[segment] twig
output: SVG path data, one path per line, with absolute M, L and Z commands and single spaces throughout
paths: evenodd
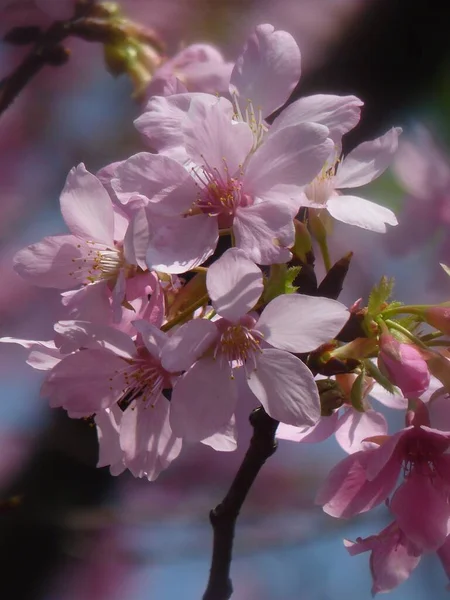
M 265 461 L 276 451 L 277 445 L 275 438 L 276 429 L 279 423 L 268 415 L 261 406 L 250 414 L 250 422 L 254 430 L 248 450 L 225 498 L 217 507 L 210 512 L 210 521 L 213 528 L 213 554 L 208 585 L 202 600 L 229 600 L 233 592 L 233 588 L 230 573 L 235 527 L 240 510 L 252 485 Z

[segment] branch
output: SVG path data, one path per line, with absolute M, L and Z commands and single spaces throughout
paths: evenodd
M 233 592 L 233 588 L 230 573 L 235 527 L 238 516 L 249 491 L 266 460 L 276 451 L 277 445 L 275 434 L 279 422 L 271 418 L 261 406 L 252 412 L 250 416 L 250 422 L 254 430 L 248 450 L 225 498 L 217 507 L 210 512 L 210 521 L 213 528 L 213 552 L 208 585 L 202 600 L 229 600 Z
M 25 87 L 40 71 L 46 65 L 58 66 L 65 63 L 69 56 L 68 50 L 61 46 L 61 42 L 69 35 L 69 30 L 64 22 L 55 22 L 47 31 L 40 35 L 34 47 L 14 71 L 0 82 L 0 115 L 6 110 Z

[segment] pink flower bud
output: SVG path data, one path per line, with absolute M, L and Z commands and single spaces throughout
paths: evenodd
M 424 317 L 427 323 L 428 323 L 445 334 L 450 336 L 450 306 L 446 305 L 437 305 L 428 308 L 425 310 Z
M 378 366 L 383 373 L 388 377 L 393 384 L 400 388 L 405 397 L 415 397 L 419 396 L 428 388 L 430 380 L 430 376 L 427 364 L 419 351 L 414 345 L 400 342 L 391 335 L 384 332 L 379 338 L 380 352 L 378 358 Z

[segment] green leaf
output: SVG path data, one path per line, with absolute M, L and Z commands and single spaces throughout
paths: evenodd
M 384 305 L 388 300 L 392 292 L 394 284 L 394 279 L 383 276 L 380 281 L 378 285 L 374 286 L 369 296 L 368 307 L 368 313 L 372 318 L 378 315 L 384 307 Z
M 350 393 L 350 398 L 352 406 L 359 412 L 365 412 L 363 401 L 365 385 L 365 370 L 363 369 L 356 378 L 353 383 Z
M 378 368 L 371 360 L 365 360 L 364 363 L 367 371 L 370 376 L 385 389 L 392 394 L 396 394 L 396 389 L 394 385 L 390 381 Z
M 288 268 L 285 264 L 275 265 L 277 264 L 271 266 L 269 278 L 265 282 L 265 287 L 263 297 L 264 304 L 266 304 L 279 295 L 295 293 L 298 289 L 293 283 L 300 272 L 302 266 L 296 266 Z

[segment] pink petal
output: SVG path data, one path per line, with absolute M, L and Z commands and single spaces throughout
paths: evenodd
M 392 128 L 384 135 L 371 141 L 365 142 L 356 147 L 348 156 L 346 156 L 338 168 L 335 180 L 336 188 L 350 188 L 362 186 L 372 181 L 383 173 L 391 164 L 393 157 L 398 147 L 398 138 L 402 131 L 401 128 Z
M 285 262 L 289 261 L 292 255 L 289 249 L 295 241 L 295 230 L 291 211 L 286 205 L 269 202 L 262 202 L 251 206 L 239 208 L 236 213 L 233 224 L 233 230 L 236 246 L 246 254 L 255 263 L 264 265 Z
M 144 343 L 148 351 L 154 358 L 159 360 L 162 349 L 168 338 L 167 334 L 154 325 L 144 320 L 136 320 L 132 322 L 134 327 L 141 335 Z
M 128 359 L 133 358 L 136 354 L 136 348 L 134 342 L 128 335 L 117 329 L 106 325 L 80 321 L 59 321 L 54 325 L 54 329 L 57 334 L 56 341 L 57 345 L 62 353 L 67 353 L 72 352 L 80 348 L 103 349 L 116 355 Z
M 78 418 L 82 416 L 89 416 L 102 409 L 110 407 L 121 398 L 128 386 L 125 380 L 124 374 L 127 364 L 123 359 L 107 351 L 86 349 L 66 356 L 49 372 L 41 388 L 41 396 L 49 398 L 51 407 L 62 407 L 66 409 L 69 415 Z
M 314 426 L 305 428 L 294 427 L 281 422 L 277 429 L 276 438 L 295 442 L 310 443 L 318 443 L 327 439 L 334 433 L 337 421 L 339 417 L 339 411 L 335 411 L 331 416 L 322 416 Z
M 409 578 L 410 574 L 417 566 L 421 558 L 421 554 L 418 550 L 407 538 L 400 530 L 396 534 L 386 535 L 380 534 L 378 541 L 373 547 L 370 563 L 373 580 L 372 594 L 382 593 L 390 591 Z
M 260 108 L 263 117 L 267 117 L 278 108 L 284 104 L 299 80 L 301 71 L 301 60 L 300 51 L 293 37 L 285 31 L 275 31 L 273 25 L 258 25 L 253 35 L 249 37 L 242 53 L 237 60 L 231 75 L 230 86 L 230 93 L 236 96 L 239 101 L 241 111 L 244 115 L 249 98 L 256 110 Z
M 193 100 L 183 129 L 184 141 L 189 158 L 196 164 L 204 167 L 211 173 L 217 173 L 226 181 L 228 177 L 236 174 L 242 166 L 253 145 L 253 133 L 247 123 L 231 121 L 230 114 L 231 109 L 226 99 L 220 98 L 217 102 L 210 106 L 205 107 L 203 103 Z
M 133 403 L 124 411 L 120 427 L 120 446 L 124 453 L 124 462 L 135 477 L 145 477 L 150 481 L 154 481 L 162 470 L 166 469 L 179 454 L 182 447 L 182 440 L 174 436 L 170 427 L 169 420 L 170 403 L 161 395 L 153 406 L 148 406 L 138 401 Z
M 262 272 L 246 255 L 244 251 L 237 248 L 231 248 L 209 267 L 206 277 L 206 284 L 212 304 L 218 314 L 231 321 L 237 321 L 254 307 L 264 290 Z
M 80 240 L 72 235 L 61 235 L 48 237 L 19 251 L 13 258 L 14 269 L 23 278 L 31 283 L 44 287 L 54 287 L 60 289 L 64 289 L 77 286 L 86 278 L 88 267 L 84 270 L 79 270 L 74 267 L 74 261 L 82 258 L 85 247 L 79 248 Z
M 447 576 L 450 580 L 450 537 L 448 537 L 444 543 L 437 551 L 438 556 L 441 562 Z M 449 589 L 447 585 L 447 590 Z
M 165 273 L 178 274 L 188 271 L 202 264 L 214 252 L 218 239 L 217 219 L 206 215 L 196 215 L 191 217 L 181 218 L 174 218 L 160 221 L 155 218 L 151 223 L 150 243 L 147 253 L 147 265 L 150 270 L 160 271 Z
M 408 538 L 421 549 L 425 551 L 434 551 L 442 546 L 450 532 L 450 508 L 446 499 L 446 491 L 438 488 L 439 479 L 433 483 L 429 475 L 413 471 L 403 484 L 396 491 L 390 503 L 390 509 L 395 516 L 398 524 Z
M 139 197 L 152 213 L 171 216 L 182 214 L 190 208 L 197 195 L 197 189 L 188 171 L 176 161 L 166 156 L 142 152 L 132 156 L 117 167 L 115 178 L 110 182 L 119 200 L 125 204 L 134 198 Z
M 370 398 L 372 398 L 376 400 L 385 406 L 395 409 L 401 409 L 406 410 L 408 402 L 400 392 L 399 390 L 396 390 L 396 393 L 392 394 L 386 390 L 379 383 L 375 383 L 371 389 L 369 393 Z
M 280 184 L 301 186 L 308 185 L 320 171 L 333 148 L 333 142 L 328 138 L 329 132 L 325 126 L 311 123 L 300 123 L 281 130 L 267 137 L 264 142 L 251 157 L 245 175 L 245 189 L 252 195 L 262 199 L 266 198 L 272 188 Z
M 381 444 L 375 451 L 371 453 L 367 460 L 366 474 L 368 480 L 373 480 L 379 476 L 386 468 L 390 469 L 390 465 L 396 465 L 399 471 L 402 459 L 399 447 L 403 437 L 409 435 L 408 433 L 413 428 L 409 427 L 402 430 L 393 435 L 386 437 Z
M 120 447 L 119 438 L 119 428 L 123 413 L 119 407 L 116 405 L 112 407 L 98 412 L 95 414 L 95 422 L 97 431 L 99 446 L 99 457 L 97 467 L 111 466 L 110 470 L 113 475 L 117 475 L 124 471 L 126 467 L 123 461 L 123 453 Z
M 175 331 L 168 339 L 162 350 L 161 361 L 163 368 L 170 372 L 174 373 L 186 370 L 210 348 L 218 338 L 218 331 L 216 325 L 212 322 L 206 319 L 194 319 L 184 324 Z
M 134 212 L 132 216 L 124 238 L 123 246 L 124 256 L 127 263 L 133 265 L 138 265 L 141 269 L 146 270 L 147 266 L 145 260 L 152 230 L 150 224 L 152 218 L 150 214 L 143 206 Z
M 79 289 L 60 293 L 62 297 L 61 302 L 67 311 L 66 320 L 92 321 L 98 323 L 110 324 L 111 320 L 111 302 L 110 304 L 111 293 L 106 280 L 102 280 L 85 286 Z
M 233 415 L 229 423 L 225 426 L 217 433 L 201 441 L 205 445 L 209 446 L 217 451 L 228 452 L 236 450 L 237 446 L 237 430 L 235 416 Z
M 159 151 L 163 151 L 183 145 L 184 141 L 182 129 L 182 125 L 193 99 L 201 99 L 206 106 L 218 101 L 216 97 L 209 94 L 199 93 L 183 93 L 167 97 L 159 96 L 152 97 L 147 105 L 144 113 L 134 121 L 134 125 L 147 139 L 152 149 Z
M 47 348 L 38 348 L 31 351 L 26 361 L 26 363 L 36 370 L 45 370 L 43 371 L 51 370 L 55 365 L 59 363 L 62 357 L 60 353 L 57 349 L 52 350 Z
M 314 96 L 303 97 L 288 105 L 274 121 L 270 129 L 270 135 L 283 128 L 291 126 L 301 122 L 310 122 L 319 123 L 326 126 L 329 130 L 329 137 L 336 142 L 340 142 L 341 137 L 356 126 L 360 119 L 360 108 L 364 103 L 355 96 L 339 96 L 327 94 L 312 95 Z
M 340 195 L 330 197 L 327 203 L 327 210 L 336 220 L 372 231 L 384 234 L 387 230 L 386 224 L 394 226 L 398 224 L 395 214 L 388 208 L 356 196 Z
M 221 361 L 210 358 L 203 358 L 195 363 L 184 375 L 179 378 L 173 390 L 171 401 L 171 412 L 170 421 L 172 429 L 176 435 L 189 441 L 201 441 L 215 434 L 228 424 L 234 412 L 237 399 L 237 391 L 235 382 L 231 377 L 230 369 L 222 365 Z
M 257 360 L 257 368 L 249 374 L 248 383 L 251 390 L 271 417 L 281 422 L 298 427 L 316 424 L 320 417 L 320 403 L 316 383 L 310 370 L 296 357 L 286 352 L 273 349 L 264 349 Z
M 65 185 L 60 197 L 61 210 L 64 220 L 72 234 L 86 240 L 101 243 L 114 248 L 114 212 L 110 197 L 100 181 L 92 174 L 86 170 L 85 166 L 81 163 L 78 167 L 73 168 L 68 175 Z
M 349 313 L 346 307 L 339 302 L 325 298 L 308 296 L 300 294 L 285 294 L 277 297 L 269 303 L 263 311 L 255 329 L 263 335 L 265 341 L 277 348 L 297 353 L 310 352 L 336 336 L 349 318 Z
M 342 448 L 348 453 L 353 453 L 364 449 L 364 439 L 373 436 L 382 435 L 386 435 L 388 430 L 386 420 L 382 414 L 372 410 L 368 410 L 364 412 L 359 412 L 352 408 L 348 408 L 340 418 L 337 424 L 335 433 L 336 439 Z
M 378 450 L 366 450 L 351 454 L 334 467 L 319 490 L 315 500 L 316 504 L 322 505 L 325 512 L 334 517 L 343 518 L 348 518 L 360 513 L 367 512 L 384 501 L 389 495 L 397 482 L 400 466 L 388 469 L 372 481 L 367 480 L 366 475 L 367 462 L 373 452 Z

